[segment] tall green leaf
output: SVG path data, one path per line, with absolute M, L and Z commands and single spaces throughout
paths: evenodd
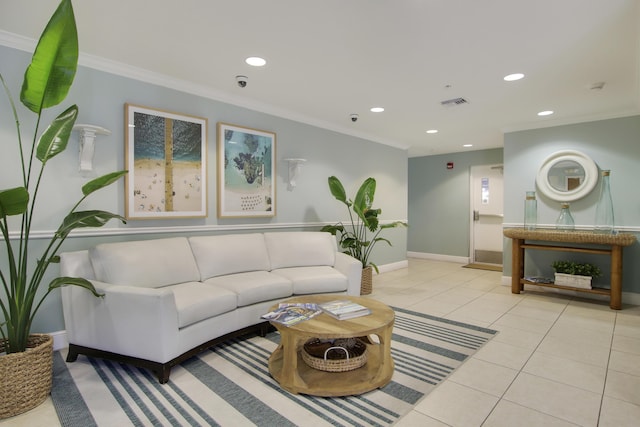
M 368 217 L 366 215 L 366 211 L 370 209 L 372 205 L 376 188 L 376 182 L 374 178 L 369 177 L 362 184 L 356 194 L 353 204 L 353 210 L 369 229 Z
M 7 216 L 23 214 L 28 209 L 29 194 L 25 187 L 21 187 L 0 191 L 0 217 L 4 218 Z
M 60 238 L 64 239 L 72 231 L 77 228 L 92 227 L 101 227 L 107 223 L 111 219 L 118 219 L 124 223 L 126 222 L 122 216 L 108 212 L 99 210 L 86 211 L 72 212 L 66 216 L 56 233 Z
M 57 277 L 50 282 L 49 286 L 49 290 L 51 290 L 65 286 L 69 285 L 73 285 L 82 287 L 92 292 L 94 296 L 99 297 L 105 296 L 103 294 L 99 293 L 91 282 L 83 278 L 67 277 Z
M 113 172 L 94 179 L 87 183 L 82 187 L 82 193 L 86 196 L 117 181 L 121 177 L 129 171 L 123 170 L 124 171 Z
M 41 136 L 37 146 L 36 157 L 45 164 L 50 159 L 65 150 L 71 133 L 78 114 L 78 109 L 75 104 L 63 112 L 52 122 Z
M 348 206 L 350 206 L 350 204 L 347 200 L 346 192 L 342 184 L 337 177 L 333 176 L 328 178 L 328 182 L 331 194 L 338 200 L 342 202 Z
M 38 114 L 44 109 L 57 105 L 66 98 L 76 73 L 79 49 L 76 24 L 71 0 L 62 0 L 41 36 L 33 56 L 32 61 L 25 73 L 21 94 L 21 102 L 32 111 Z

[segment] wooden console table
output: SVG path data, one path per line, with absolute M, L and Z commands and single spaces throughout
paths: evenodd
M 565 232 L 553 230 L 529 230 L 514 228 L 504 229 L 504 235 L 512 239 L 512 293 L 520 294 L 526 284 L 610 296 L 610 309 L 621 310 L 622 278 L 622 248 L 633 244 L 636 240 L 635 235 L 630 233 L 604 234 L 582 231 Z M 572 252 L 609 255 L 611 263 L 610 289 L 602 288 L 585 289 L 559 285 L 551 283 L 541 283 L 529 281 L 524 278 L 524 255 L 525 249 L 533 249 L 553 251 Z M 592 247 L 577 247 L 586 243 Z M 538 242 L 553 242 L 551 244 Z M 533 240 L 537 243 L 528 243 Z

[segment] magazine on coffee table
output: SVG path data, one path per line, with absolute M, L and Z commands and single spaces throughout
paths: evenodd
M 282 324 L 286 326 L 291 326 L 310 319 L 323 312 L 318 306 L 317 304 L 311 303 L 280 303 L 277 309 L 261 316 L 264 319 Z
M 335 300 L 325 303 L 319 304 L 320 309 L 329 315 L 339 320 L 346 320 L 371 314 L 371 310 L 368 308 L 362 305 L 349 300 Z

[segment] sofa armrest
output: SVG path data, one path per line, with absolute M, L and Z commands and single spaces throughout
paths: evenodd
M 92 281 L 98 292 L 103 293 L 104 297 L 96 297 L 84 288 L 69 286 L 62 288 L 63 313 L 69 342 L 78 345 L 140 358 L 157 362 L 167 362 L 178 355 L 178 315 L 173 292 L 169 290 L 118 285 L 114 285 L 97 281 Z
M 334 268 L 346 276 L 347 276 L 348 282 L 347 294 L 356 296 L 360 295 L 362 271 L 362 264 L 359 260 L 341 252 L 337 252 L 335 262 Z

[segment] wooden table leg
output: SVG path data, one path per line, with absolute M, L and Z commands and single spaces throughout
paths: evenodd
M 379 345 L 377 346 L 380 353 L 379 359 L 380 361 L 380 365 L 377 374 L 369 382 L 377 384 L 378 387 L 385 385 L 390 381 L 394 370 L 394 362 L 391 353 L 391 346 L 393 322 L 374 334 L 379 337 Z
M 621 299 L 622 287 L 622 247 L 614 244 L 611 249 L 611 261 L 610 306 L 611 309 L 620 310 L 622 303 Z
M 512 293 L 519 294 L 523 289 L 523 284 L 521 283 L 521 279 L 524 275 L 524 249 L 522 246 L 524 243 L 524 239 L 512 238 L 512 283 L 511 285 L 512 289 Z

